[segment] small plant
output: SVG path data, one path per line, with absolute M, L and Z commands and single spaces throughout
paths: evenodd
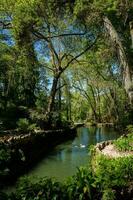
M 39 129 L 35 123 L 31 124 L 30 124 L 28 128 L 29 131 L 31 132 L 37 130 L 35 129 Z
M 9 170 L 8 166 L 11 160 L 11 151 L 8 147 L 0 145 L 0 176 L 3 176 L 8 175 L 9 171 Z
M 25 118 L 20 118 L 17 123 L 18 129 L 20 131 L 26 131 L 27 133 L 29 126 L 29 120 Z
M 11 157 L 10 150 L 6 149 L 0 149 L 0 161 L 6 161 L 10 160 Z
M 5 145 L 0 145 L 0 169 L 3 163 L 8 163 L 10 161 L 11 157 L 11 149 Z
M 114 200 L 115 198 L 115 192 L 111 189 L 109 188 L 103 191 L 103 193 L 102 200 Z
M 30 124 L 28 119 L 24 118 L 20 118 L 17 123 L 18 127 L 19 132 L 20 131 L 31 132 L 35 130 L 35 129 L 39 129 L 38 128 L 36 124 L 37 123 Z
M 128 125 L 126 129 L 129 134 L 133 133 L 133 125 Z
M 82 199 L 92 199 L 92 188 L 91 184 L 93 183 L 93 178 L 90 170 L 83 167 L 80 167 L 77 172 L 76 175 L 75 175 L 69 179 L 68 178 L 67 187 L 67 191 L 69 198 L 69 199 L 73 200 L 78 199 L 84 200 Z

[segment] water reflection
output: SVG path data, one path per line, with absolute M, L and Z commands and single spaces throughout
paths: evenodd
M 89 163 L 89 158 L 88 147 L 93 144 L 106 140 L 115 139 L 119 136 L 117 132 L 110 128 L 106 128 L 102 127 L 98 128 L 94 127 L 87 128 L 83 127 L 79 128 L 77 132 L 77 136 L 73 141 L 69 141 L 60 145 L 59 145 L 55 148 L 53 152 L 52 152 L 37 165 L 28 175 L 28 176 L 33 177 L 33 176 L 44 177 L 46 176 L 51 177 L 55 177 L 60 181 L 64 180 L 67 177 L 72 175 L 76 172 L 76 168 L 82 165 L 88 165 Z

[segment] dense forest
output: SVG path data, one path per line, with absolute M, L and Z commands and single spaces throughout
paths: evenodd
M 62 121 L 78 121 L 85 120 L 91 122 L 103 122 L 120 123 L 124 125 L 131 124 L 133 95 L 132 71 L 133 37 L 133 26 L 132 21 L 133 3 L 129 0 L 81 1 L 83 0 L 75 1 L 33 1 L 5 1 L 1 0 L 0 37 L 1 48 L 0 61 L 0 113 L 1 129 L 15 129 L 19 123 L 28 123 L 43 127 L 54 122 L 55 126 Z
M 125 139 L 117 139 L 116 144 L 119 150 L 132 151 L 133 115 L 133 0 L 27 0 L 0 0 L 0 177 L 9 161 L 14 155 L 23 157 L 23 149 L 17 146 L 17 154 L 10 145 L 4 146 L 7 142 L 1 143 L 3 137 L 11 135 L 27 134 L 26 137 L 33 137 L 27 133 L 37 133 L 46 130 L 58 130 L 71 128 L 76 123 L 82 123 L 90 125 L 112 125 L 120 131 L 126 131 L 130 133 Z M 93 166 L 97 169 L 98 166 L 93 163 L 92 170 L 88 171 L 80 169 L 70 182 L 63 186 L 57 185 L 60 183 L 51 182 L 47 180 L 39 185 L 32 185 L 32 189 L 39 191 L 41 187 L 51 187 L 50 191 L 58 192 L 63 196 L 51 197 L 48 195 L 45 199 L 101 199 L 105 200 L 122 199 L 130 199 L 132 194 L 128 196 L 123 188 L 124 182 L 124 176 L 131 184 L 133 175 L 132 168 L 132 162 L 125 158 L 124 164 L 120 164 L 128 171 L 121 172 L 122 176 L 116 184 L 105 187 L 109 181 L 110 177 L 103 181 L 103 185 L 99 185 L 102 181 L 102 171 L 97 171 L 96 175 L 92 174 Z M 106 168 L 110 166 L 117 167 L 116 174 L 119 170 L 119 165 L 117 161 L 108 163 L 102 158 L 101 164 Z M 29 197 L 24 197 L 20 191 L 21 195 L 10 197 L 11 199 L 44 199 L 38 196 L 35 198 L 29 192 Z M 75 196 L 63 194 L 66 189 L 73 189 Z M 46 147 L 48 139 L 55 140 L 55 133 L 48 136 L 49 132 L 47 132 Z M 114 194 L 115 186 L 117 187 L 116 197 L 108 197 L 108 194 Z M 89 184 L 93 187 L 84 186 L 89 176 Z M 95 197 L 91 197 L 91 193 L 96 190 L 97 191 Z M 76 194 L 76 185 L 79 180 L 79 187 Z M 44 145 L 38 138 L 38 145 Z M 80 195 L 82 188 L 83 185 L 84 194 Z M 2 200 L 8 198 L 4 195 Z M 123 192 L 124 196 L 118 197 Z M 93 148 L 92 152 L 93 156 L 95 151 Z M 13 165 L 13 160 L 9 166 Z M 23 182 L 23 184 L 32 184 Z M 101 177 L 98 181 L 97 177 Z M 123 182 L 119 185 L 119 181 Z

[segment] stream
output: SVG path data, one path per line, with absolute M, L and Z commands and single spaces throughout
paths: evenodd
M 27 172 L 27 176 L 30 176 L 31 179 L 34 179 L 36 176 L 40 178 L 46 177 L 55 177 L 58 181 L 62 181 L 66 179 L 66 177 L 70 176 L 75 174 L 76 170 L 76 168 L 81 166 L 85 166 L 89 164 L 89 147 L 90 145 L 98 143 L 102 141 L 110 140 L 118 138 L 119 136 L 118 132 L 114 131 L 112 128 L 100 127 L 101 128 L 93 127 L 85 128 L 87 127 L 82 127 L 77 129 L 77 135 L 74 140 L 71 140 L 66 142 L 59 145 L 43 159 L 28 173 Z
M 70 140 L 61 144 L 57 146 L 46 156 L 29 171 L 23 176 L 29 177 L 33 182 L 36 181 L 36 177 L 41 178 L 47 177 L 49 178 L 53 177 L 57 180 L 62 182 L 63 181 L 68 177 L 73 175 L 76 173 L 76 169 L 81 166 L 88 166 L 89 164 L 89 160 L 90 156 L 89 149 L 90 146 L 103 141 L 116 139 L 121 135 L 117 132 L 113 130 L 115 129 L 111 128 L 103 127 L 96 128 L 98 127 L 81 127 L 77 129 L 77 135 L 74 140 Z M 15 185 L 14 185 L 7 188 L 6 187 L 6 192 L 10 192 L 14 190 L 15 189 Z

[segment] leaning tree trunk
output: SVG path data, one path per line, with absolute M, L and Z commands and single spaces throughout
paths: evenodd
M 107 30 L 111 40 L 113 43 L 117 51 L 117 53 L 121 67 L 122 67 L 122 72 L 124 85 L 126 92 L 128 95 L 130 103 L 133 105 L 133 72 L 132 65 L 130 61 L 131 57 L 126 54 L 125 51 L 124 47 L 120 38 L 116 30 L 110 20 L 106 17 L 103 18 L 104 22 L 104 25 L 106 29 Z M 132 42 L 133 44 L 133 28 L 131 24 L 130 25 L 130 30 Z
M 58 83 L 59 77 L 59 75 L 58 75 L 54 76 L 54 77 L 51 90 L 48 104 L 46 115 L 46 119 L 49 124 L 51 123 L 52 117 L 52 112 L 54 108 L 55 97 L 57 90 Z

